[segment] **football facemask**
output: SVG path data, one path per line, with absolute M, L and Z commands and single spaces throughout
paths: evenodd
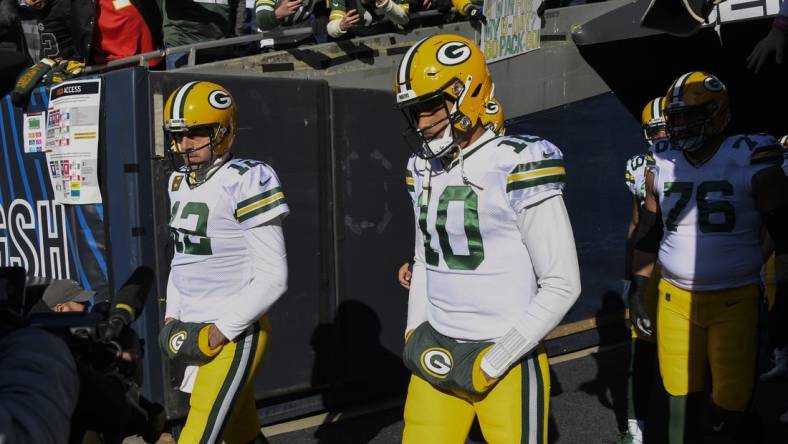
M 697 106 L 688 107 L 674 108 L 666 113 L 666 128 L 668 132 L 670 143 L 687 152 L 692 152 L 700 149 L 707 140 L 706 133 L 707 125 L 710 115 L 703 107 Z
M 647 142 L 652 143 L 660 139 L 667 137 L 667 125 L 664 123 L 660 124 L 652 125 L 643 125 L 644 136 Z
M 168 154 L 174 170 L 183 173 L 189 174 L 188 179 L 190 184 L 200 184 L 209 178 L 212 173 L 223 163 L 218 161 L 226 157 L 218 155 L 216 148 L 221 144 L 226 134 L 226 130 L 222 126 L 210 125 L 204 125 L 196 127 L 179 129 L 170 127 L 165 129 L 170 139 Z M 184 138 L 191 138 L 196 139 L 196 143 L 184 144 Z M 198 160 L 202 157 L 202 151 L 209 149 L 209 155 L 204 160 Z M 186 145 L 190 145 L 187 149 Z
M 453 121 L 457 114 L 454 104 L 450 110 L 447 100 L 443 94 L 439 93 L 432 96 L 418 100 L 401 109 L 408 123 L 409 128 L 403 132 L 403 137 L 413 153 L 422 158 L 429 159 L 443 156 L 450 152 L 456 145 L 461 136 L 454 126 Z M 445 115 L 422 128 L 418 125 L 422 117 L 429 117 L 438 114 Z

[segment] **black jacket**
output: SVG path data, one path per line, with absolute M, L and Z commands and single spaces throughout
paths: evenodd
M 19 16 L 16 4 L 18 0 L 0 0 L 0 49 L 16 51 L 22 51 L 26 53 L 24 36 L 23 31 L 19 22 Z
M 72 19 L 71 14 L 71 0 L 48 0 L 46 5 L 40 12 L 18 7 L 18 0 L 0 0 L 0 46 L 4 49 L 14 49 L 27 53 L 27 45 L 20 21 L 27 18 L 38 20 L 38 31 L 41 47 L 34 63 L 45 57 L 74 58 L 76 53 L 70 23 Z

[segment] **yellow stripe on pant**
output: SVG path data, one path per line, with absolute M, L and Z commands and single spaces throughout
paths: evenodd
M 237 338 L 224 346 L 219 354 L 210 362 L 199 367 L 190 401 L 190 408 L 185 426 L 178 440 L 182 444 L 211 444 L 223 441 L 228 444 L 249 443 L 259 436 L 261 432 L 256 410 L 253 380 L 260 367 L 270 332 L 270 326 L 264 316 L 258 323 L 251 326 Z
M 473 419 L 477 416 L 486 442 L 490 444 L 546 444 L 550 383 L 549 371 L 546 353 L 540 345 L 538 353 L 510 369 L 484 397 L 474 399 L 438 390 L 418 376 L 412 374 L 404 412 L 405 428 L 403 434 L 403 444 L 465 444 Z
M 758 305 L 760 290 L 757 285 L 714 291 L 688 291 L 672 285 L 663 279 L 659 284 L 659 295 L 657 321 L 657 344 L 659 365 L 665 388 L 670 395 L 682 396 L 703 390 L 707 362 L 712 374 L 712 397 L 717 406 L 730 411 L 744 411 L 748 406 L 753 385 L 756 360 Z

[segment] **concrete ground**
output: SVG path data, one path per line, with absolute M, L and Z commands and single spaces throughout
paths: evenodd
M 604 348 L 600 351 L 596 348 L 551 359 L 551 386 L 549 442 L 561 444 L 595 444 L 616 443 L 620 429 L 625 425 L 628 344 L 623 344 Z M 331 412 L 262 428 L 271 444 L 392 444 L 400 442 L 403 428 L 402 415 L 403 399 L 394 399 L 372 406 L 364 406 L 340 412 Z M 757 428 L 766 435 L 760 440 L 753 439 L 752 443 L 788 444 L 788 424 L 779 422 L 779 415 L 788 416 L 788 384 L 765 384 L 757 387 L 755 397 L 760 422 Z M 481 436 L 476 429 L 467 443 L 483 443 Z M 140 440 L 129 439 L 123 444 L 141 444 Z

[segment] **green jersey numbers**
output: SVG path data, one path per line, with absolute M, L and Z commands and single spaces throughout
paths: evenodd
M 668 214 L 664 227 L 669 231 L 677 232 L 679 216 L 688 205 L 694 192 L 698 211 L 697 220 L 699 229 L 703 233 L 710 233 L 731 232 L 736 226 L 736 216 L 735 209 L 732 203 L 726 200 L 709 198 L 710 193 L 728 197 L 734 196 L 734 186 L 728 181 L 704 181 L 696 186 L 691 182 L 664 182 L 664 193 L 666 197 L 675 194 L 679 196 L 675 204 Z
M 264 165 L 264 162 L 257 161 L 253 160 L 242 160 L 236 163 L 228 164 L 228 167 L 238 172 L 239 175 L 243 175 L 252 168 L 260 165 Z
M 439 252 L 432 248 L 431 238 L 437 234 L 440 251 L 448 268 L 454 270 L 476 270 L 485 258 L 483 240 L 480 232 L 478 208 L 478 196 L 471 186 L 447 186 L 441 193 L 438 199 L 437 212 L 434 225 L 428 226 L 427 216 L 429 202 L 420 206 L 419 215 L 419 226 L 424 238 L 425 260 L 429 265 L 439 266 Z M 450 244 L 450 237 L 447 225 L 457 226 L 449 222 L 449 207 L 452 203 L 462 206 L 464 236 L 467 244 L 467 254 L 456 253 Z M 421 195 L 418 201 L 422 202 Z
M 668 151 L 680 151 L 680 148 L 676 147 L 677 146 L 671 144 L 668 138 L 663 138 L 655 141 L 651 146 L 650 150 L 655 153 L 664 153 Z
M 209 208 L 207 204 L 202 202 L 188 202 L 181 207 L 181 202 L 176 202 L 172 205 L 170 220 L 171 232 L 175 245 L 175 252 L 194 255 L 212 255 L 211 240 L 207 235 L 207 224 L 209 216 Z M 189 229 L 185 228 L 172 228 L 173 222 L 177 219 L 181 219 L 179 225 L 192 223 L 193 228 Z
M 516 154 L 520 154 L 524 150 L 531 144 L 542 141 L 543 139 L 539 137 L 533 136 L 511 136 L 511 137 L 504 139 L 500 141 L 499 146 L 506 146 L 512 148 Z

